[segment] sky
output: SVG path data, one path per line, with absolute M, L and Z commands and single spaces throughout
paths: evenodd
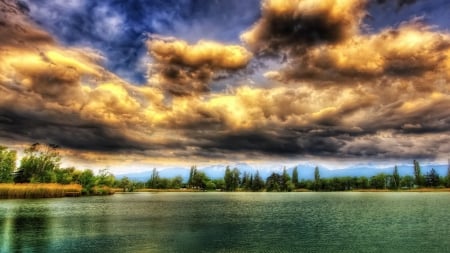
M 450 25 L 450 2 L 445 0 L 322 0 L 214 0 L 208 1 L 176 0 L 107 0 L 101 1 L 79 0 L 0 0 L 0 144 L 20 150 L 35 142 L 58 145 L 66 163 L 83 167 L 98 168 L 107 167 L 114 171 L 138 171 L 152 167 L 204 165 L 243 162 L 263 167 L 278 164 L 294 164 L 300 161 L 325 164 L 337 168 L 354 163 L 377 164 L 410 162 L 414 159 L 444 164 L 450 156 Z

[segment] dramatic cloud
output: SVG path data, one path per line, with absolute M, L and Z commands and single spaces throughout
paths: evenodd
M 173 39 L 167 39 L 156 37 L 148 42 L 149 51 L 155 62 L 150 68 L 150 83 L 158 85 L 172 94 L 180 96 L 187 95 L 192 95 L 204 92 L 209 91 L 209 83 L 220 73 L 227 73 L 231 71 L 235 71 L 246 67 L 252 56 L 245 48 L 237 45 L 224 45 L 216 42 L 206 41 L 200 41 L 196 44 L 190 45 L 185 41 Z
M 357 33 L 361 21 L 365 14 L 364 5 L 365 1 L 357 0 L 350 0 L 346 1 L 332 0 L 317 1 L 313 0 L 268 0 L 262 2 L 262 17 L 252 28 L 241 36 L 242 40 L 249 45 L 252 50 L 261 53 L 277 53 L 281 50 L 286 50 L 289 52 L 302 52 L 305 47 L 324 44 L 335 44 L 345 40 Z
M 22 143 L 42 142 L 59 144 L 69 154 L 88 161 L 102 162 L 125 157 L 133 162 L 164 159 L 183 163 L 237 159 L 259 160 L 285 158 L 385 159 L 442 158 L 449 154 L 448 136 L 450 132 L 450 33 L 426 24 L 423 19 L 414 19 L 369 33 L 362 30 L 367 12 L 365 1 L 303 1 L 263 1 L 261 17 L 241 35 L 248 49 L 241 45 L 203 40 L 178 39 L 153 35 L 146 40 L 147 51 L 138 56 L 146 68 L 148 83 L 139 85 L 129 83 L 106 69 L 106 62 L 121 61 L 87 47 L 61 46 L 54 37 L 30 20 L 27 6 L 4 1 L 0 5 L 0 139 L 12 142 Z M 116 26 L 118 34 L 110 29 L 104 39 L 120 37 L 124 16 L 118 12 L 96 23 L 99 27 Z M 74 1 L 69 6 L 73 11 L 85 8 L 88 2 Z M 229 85 L 220 90 L 211 88 L 226 79 Z M 267 84 L 261 86 L 258 79 L 264 69 Z M 107 7 L 95 9 L 105 17 L 111 10 Z M 281 56 L 281 64 L 270 58 L 259 57 L 264 55 Z M 247 71 L 253 71 L 256 75 L 246 75 Z M 254 68 L 260 62 L 261 68 Z M 233 82 L 239 76 L 239 82 Z
M 403 24 L 397 28 L 390 28 L 374 35 L 356 35 L 350 40 L 334 46 L 320 46 L 312 48 L 303 54 L 291 54 L 285 68 L 281 70 L 281 76 L 285 81 L 310 79 L 311 80 L 338 81 L 347 81 L 357 79 L 371 79 L 386 76 L 397 77 L 401 76 L 405 78 L 418 77 L 428 73 L 448 73 L 449 68 L 448 59 L 450 55 L 450 38 L 449 34 L 436 32 L 420 23 L 413 22 Z

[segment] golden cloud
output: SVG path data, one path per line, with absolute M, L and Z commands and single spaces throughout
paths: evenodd
M 291 55 L 286 67 L 277 75 L 271 74 L 270 76 L 286 81 L 295 80 L 308 80 L 337 81 L 366 80 L 385 76 L 406 78 L 423 77 L 428 74 L 446 74 L 449 78 L 448 57 L 450 50 L 450 35 L 442 32 L 436 32 L 421 24 L 415 22 L 406 23 L 395 29 L 391 28 L 386 29 L 378 34 L 370 35 L 358 35 L 347 41 L 337 45 L 329 46 L 320 46 L 312 48 L 301 55 Z
M 192 95 L 205 92 L 209 90 L 209 83 L 215 78 L 216 74 L 225 73 L 245 68 L 252 57 L 252 54 L 242 47 L 237 45 L 225 45 L 220 43 L 209 41 L 199 41 L 198 43 L 191 45 L 184 41 L 180 40 L 157 37 L 155 37 L 148 42 L 149 51 L 154 61 L 150 68 L 150 83 L 159 87 L 175 95 Z

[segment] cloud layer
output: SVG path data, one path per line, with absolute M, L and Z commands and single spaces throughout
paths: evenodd
M 450 34 L 425 24 L 425 20 L 415 19 L 371 33 L 364 32 L 362 28 L 368 11 L 366 1 L 313 1 L 307 0 L 277 1 L 262 1 L 261 17 L 241 35 L 244 45 L 202 40 L 195 42 L 153 35 L 146 41 L 148 53 L 147 85 L 133 85 L 104 68 L 105 61 L 112 61 L 97 51 L 84 47 L 63 47 L 48 33 L 30 20 L 26 6 L 1 1 L 0 6 L 3 10 L 0 18 L 0 138 L 20 143 L 41 142 L 55 143 L 83 159 L 95 161 L 100 155 L 124 154 L 135 159 L 143 157 L 191 162 L 233 159 L 265 160 L 263 159 L 318 157 L 342 159 L 380 159 L 443 158 L 450 153 L 449 139 L 450 125 Z M 256 80 L 242 81 L 220 91 L 215 91 L 210 87 L 224 78 L 232 82 L 236 74 L 263 71 L 250 63 L 259 61 L 265 63 L 267 55 L 280 57 L 284 61 L 265 72 L 269 85 L 262 87 L 255 84 Z

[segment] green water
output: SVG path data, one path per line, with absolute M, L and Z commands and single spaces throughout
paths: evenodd
M 450 252 L 450 193 L 136 193 L 132 194 L 117 194 L 113 196 L 30 200 L 0 200 L 0 252 Z

